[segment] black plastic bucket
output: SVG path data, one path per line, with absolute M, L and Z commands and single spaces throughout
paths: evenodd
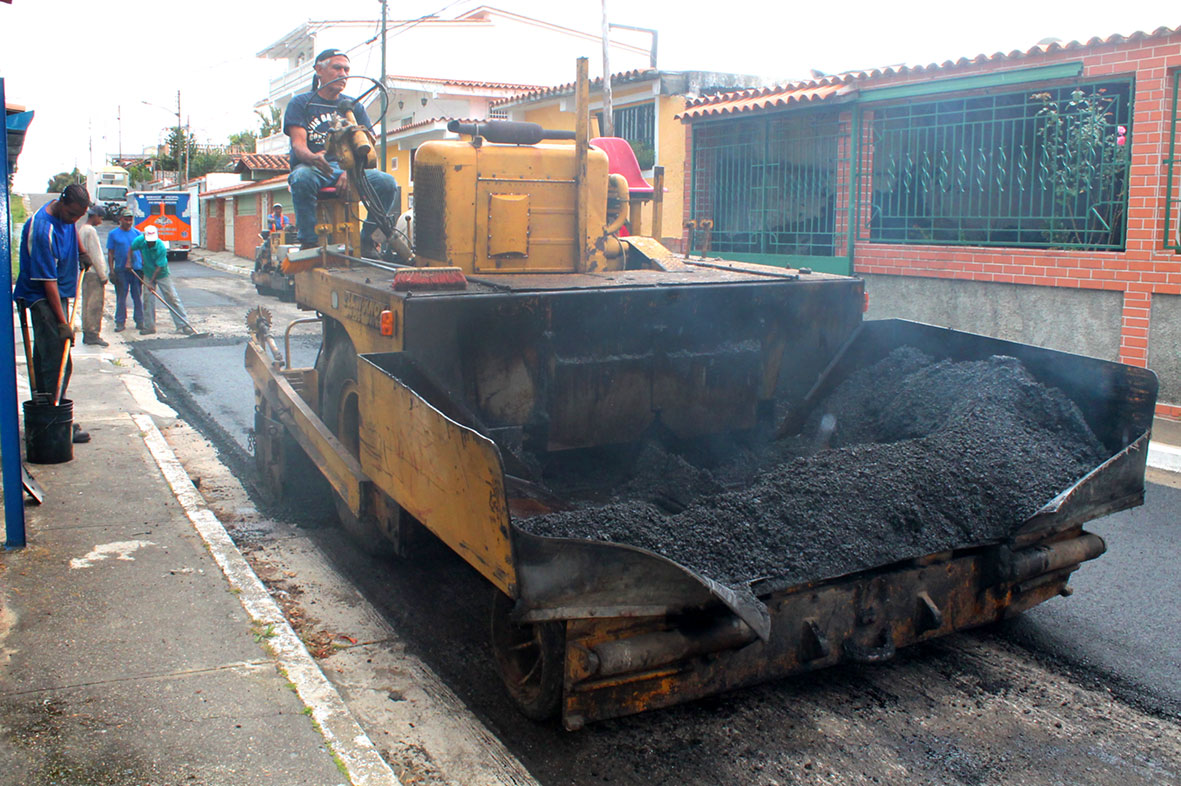
M 62 399 L 58 405 L 46 404 L 30 401 L 23 402 L 26 455 L 28 463 L 49 464 L 68 462 L 73 458 L 72 448 L 73 404 L 72 400 Z

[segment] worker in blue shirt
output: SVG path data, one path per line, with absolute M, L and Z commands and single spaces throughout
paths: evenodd
M 133 212 L 129 209 L 125 209 L 120 216 L 119 226 L 109 232 L 107 239 L 110 275 L 115 284 L 116 296 L 115 331 L 120 332 L 124 330 L 127 313 L 126 304 L 127 295 L 131 295 L 135 327 L 141 330 L 144 326 L 143 320 L 141 283 L 139 275 L 142 270 L 142 258 L 140 252 L 131 250 L 131 243 L 142 234 L 133 227 Z
M 89 195 L 83 185 L 71 184 L 53 201 L 40 208 L 25 224 L 22 230 L 18 274 L 12 295 L 18 306 L 30 312 L 34 343 L 32 376 L 34 383 L 34 398 L 43 403 L 53 403 L 58 397 L 58 377 L 61 372 L 66 341 L 73 339 L 74 328 L 69 317 L 69 301 L 76 297 L 79 275 L 79 249 L 76 222 L 86 213 L 90 203 Z M 66 354 L 60 397 L 64 399 L 72 371 L 72 362 Z M 74 423 L 74 442 L 89 441 L 89 436 Z

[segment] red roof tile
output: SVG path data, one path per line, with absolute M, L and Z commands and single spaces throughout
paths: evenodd
M 239 191 L 283 182 L 287 180 L 288 174 L 284 174 L 258 181 L 244 181 L 240 183 L 203 192 L 198 196 L 202 199 L 213 196 L 218 196 L 227 194 L 231 192 Z
M 235 165 L 235 172 L 243 169 L 267 171 L 282 171 L 290 168 L 287 154 L 242 154 Z
M 750 89 L 715 97 L 723 100 L 707 101 L 700 99 L 689 103 L 691 107 L 677 117 L 683 118 L 697 118 L 714 115 L 739 114 L 745 112 L 788 106 L 793 104 L 819 101 L 856 92 L 852 87 L 839 82 L 826 84 Z

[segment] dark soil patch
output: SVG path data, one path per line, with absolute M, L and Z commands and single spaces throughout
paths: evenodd
M 901 348 L 883 360 L 852 375 L 815 410 L 800 436 L 742 451 L 709 470 L 653 446 L 645 446 L 634 465 L 638 470 L 610 503 L 522 519 L 516 523 L 537 535 L 587 538 L 637 546 L 657 552 L 718 581 L 734 584 L 768 577 L 795 583 L 819 580 L 930 553 L 1003 539 L 1047 502 L 1105 459 L 1104 450 L 1067 396 L 1035 381 L 1016 358 L 996 356 L 979 362 L 936 361 L 912 348 Z

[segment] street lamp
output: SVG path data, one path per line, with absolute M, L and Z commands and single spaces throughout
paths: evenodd
M 185 133 L 181 134 L 182 123 L 181 100 L 181 92 L 177 90 L 177 105 L 175 114 L 177 119 L 176 132 L 177 141 L 183 147 L 184 159 L 183 175 L 179 170 L 177 176 L 182 178 L 181 187 L 187 186 L 189 162 L 189 132 L 187 124 L 184 125 Z M 141 100 L 142 104 L 150 106 L 172 113 L 170 109 L 150 102 Z M 180 159 L 178 153 L 177 162 L 180 171 Z

